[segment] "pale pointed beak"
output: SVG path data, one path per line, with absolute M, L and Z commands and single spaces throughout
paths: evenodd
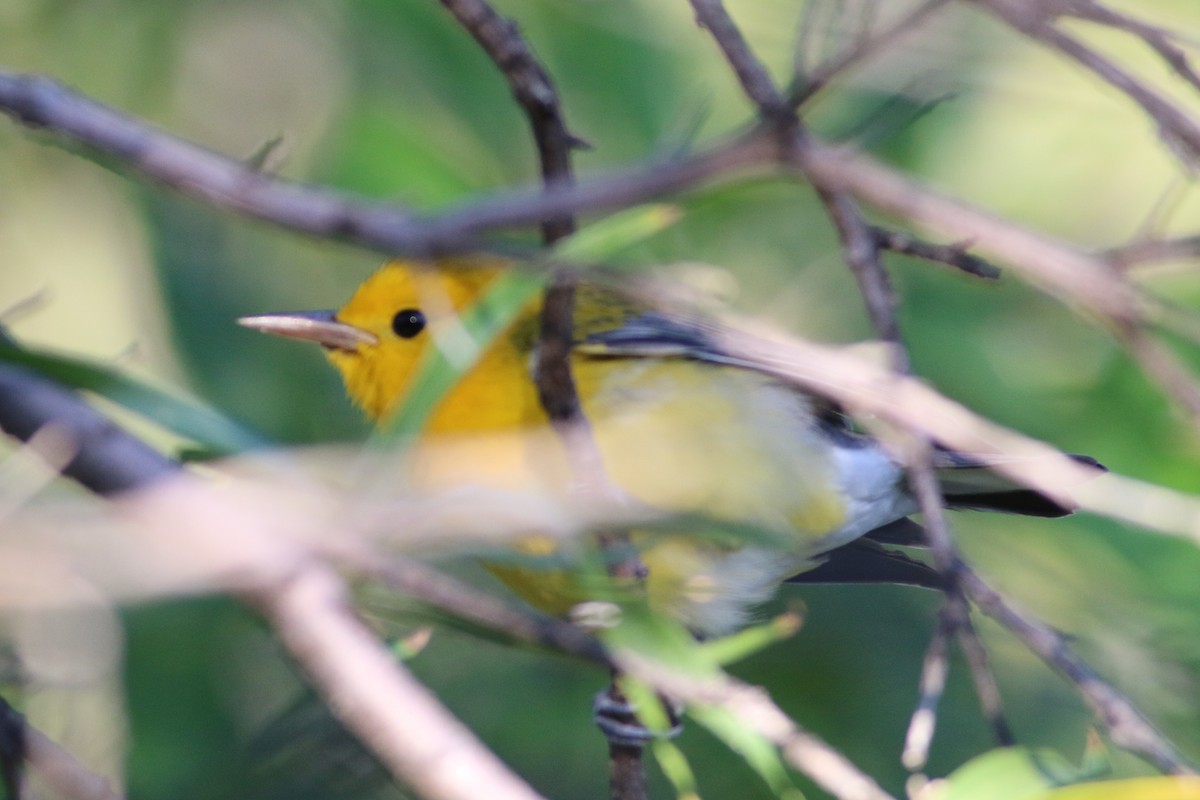
M 279 313 L 244 317 L 237 319 L 239 325 L 266 333 L 318 343 L 326 347 L 355 352 L 359 345 L 374 345 L 378 343 L 377 337 L 369 332 L 336 320 L 334 311 L 320 311 Z

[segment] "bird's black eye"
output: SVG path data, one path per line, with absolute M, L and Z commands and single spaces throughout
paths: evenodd
M 404 309 L 396 314 L 392 321 L 392 329 L 399 336 L 403 338 L 413 338 L 423 330 L 426 324 L 426 319 L 423 313 L 416 309 Z

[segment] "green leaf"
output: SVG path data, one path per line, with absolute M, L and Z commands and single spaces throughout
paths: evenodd
M 637 710 L 636 714 L 639 721 L 652 733 L 661 737 L 666 735 L 673 727 L 670 715 L 655 691 L 647 683 L 623 674 L 618 679 L 620 688 L 627 701 Z
M 269 442 L 215 410 L 200 403 L 171 394 L 117 371 L 113 368 L 70 356 L 24 347 L 3 336 L 0 340 L 0 361 L 30 368 L 68 387 L 94 393 L 141 415 L 163 428 L 200 444 L 203 452 L 214 455 L 226 455 L 266 446 Z
M 705 680 L 720 679 L 723 674 L 717 665 L 698 644 L 692 634 L 678 622 L 651 609 L 642 596 L 623 604 L 620 624 L 600 632 L 599 636 L 612 651 L 628 650 L 642 658 L 657 662 L 691 680 Z
M 735 752 L 742 756 L 746 762 L 775 793 L 782 797 L 803 797 L 800 791 L 794 786 L 774 744 L 758 732 L 723 708 L 708 706 L 697 706 L 688 709 L 688 716 L 709 730 Z
M 666 204 L 649 204 L 621 211 L 583 228 L 571 236 L 558 243 L 553 252 L 553 259 L 558 260 L 580 262 L 596 262 L 608 260 L 616 253 L 632 246 L 676 223 L 683 215 L 677 206 Z
M 767 622 L 749 627 L 730 635 L 698 644 L 699 648 L 716 663 L 726 665 L 743 659 L 771 645 L 794 635 L 800 626 L 800 618 L 798 614 L 790 612 L 778 616 Z
M 1157 776 L 1122 780 L 1082 783 L 1054 790 L 1037 796 L 1037 800 L 1200 800 L 1200 778 L 1193 776 Z
M 649 747 L 664 775 L 671 783 L 675 790 L 678 800 L 700 800 L 694 774 L 683 751 L 670 740 L 654 740 Z
M 939 795 L 939 800 L 1034 800 L 1043 796 L 1048 790 L 1079 781 L 1081 773 L 1061 755 L 1051 750 L 1032 750 L 1014 747 L 992 750 L 969 761 L 946 778 L 947 787 L 944 793 Z

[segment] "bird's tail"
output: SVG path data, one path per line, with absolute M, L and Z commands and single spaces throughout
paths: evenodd
M 929 564 L 892 547 L 896 546 L 921 548 L 926 545 L 924 530 L 919 524 L 908 518 L 902 518 L 869 532 L 863 537 L 822 555 L 818 566 L 790 578 L 789 582 L 811 584 L 901 584 L 933 589 L 943 589 L 945 578 Z M 947 508 L 983 510 L 1042 517 L 1060 517 L 1071 513 L 1075 509 L 1038 492 L 1010 481 L 995 471 L 996 461 L 940 449 L 935 454 L 935 466 Z M 1071 455 L 1077 463 L 1104 471 L 1104 466 L 1089 456 Z
M 1036 491 L 1012 482 L 995 470 L 996 460 L 940 449 L 935 454 L 934 463 L 947 508 L 993 511 L 1040 517 L 1060 517 L 1072 513 L 1075 509 Z M 1104 467 L 1093 458 L 1081 455 L 1070 455 L 1075 462 L 1103 471 Z

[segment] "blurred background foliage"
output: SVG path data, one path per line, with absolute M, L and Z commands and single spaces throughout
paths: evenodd
M 526 124 L 491 64 L 434 0 L 280 1 L 270 0 L 5 0 L 0 5 L 0 52 L 6 67 L 51 75 L 110 105 L 226 154 L 247 158 L 280 136 L 267 164 L 285 176 L 434 210 L 533 179 L 537 170 Z M 287 234 L 221 214 L 120 176 L 32 131 L 0 127 L 0 302 L 10 331 L 24 342 L 86 356 L 195 396 L 283 444 L 361 439 L 367 431 L 317 351 L 240 330 L 232 321 L 244 313 L 337 306 L 380 259 L 377 255 Z M 957 7 L 814 104 L 808 120 L 825 135 L 857 140 L 891 163 L 970 201 L 1090 247 L 1114 246 L 1142 232 L 1194 232 L 1200 201 L 1147 120 L 1125 98 L 970 8 Z M 1193 492 L 1200 490 L 1196 436 L 1104 332 L 1011 276 L 994 285 L 900 258 L 891 258 L 917 372 L 945 393 L 986 415 L 1070 451 L 1088 452 L 1119 472 Z M 256 620 L 233 602 L 209 598 L 122 610 L 123 641 L 109 668 L 71 685 L 34 684 L 25 696 L 33 720 L 104 769 L 127 772 L 132 797 L 204 797 L 251 793 L 233 777 L 256 730 L 294 702 L 301 684 Z M 1140 703 L 1188 753 L 1200 755 L 1200 559 L 1195 547 L 1085 515 L 1053 522 L 957 515 L 954 522 L 969 559 L 1012 598 L 1074 636 L 1081 652 Z M 595 147 L 577 157 L 579 172 L 592 175 L 699 144 L 746 124 L 751 111 L 708 36 L 694 26 L 685 3 L 660 0 L 506 0 L 499 9 L 516 19 L 558 83 L 570 127 Z M 899 752 L 938 598 L 900 588 L 787 589 L 778 602 L 807 609 L 801 633 L 734 668 L 895 792 L 904 790 Z M 834 234 L 809 189 L 796 181 L 756 176 L 679 197 L 683 221 L 624 254 L 623 262 L 716 287 L 734 306 L 821 341 L 854 342 L 871 336 L 852 280 L 839 259 Z M 411 667 L 507 761 L 551 797 L 604 797 L 607 765 L 601 738 L 589 723 L 590 700 L 605 676 L 560 658 L 525 653 L 441 631 Z M 1074 693 L 1004 633 L 981 621 L 1018 737 L 1079 757 L 1089 721 Z M 942 775 L 991 744 L 957 656 L 929 771 Z M 729 5 L 776 77 L 789 75 L 803 3 L 763 0 Z M 681 738 L 708 797 L 768 797 L 746 766 L 694 725 Z M 1081 24 L 1076 31 L 1162 86 L 1177 88 L 1144 46 Z M 1184 308 L 1200 303 L 1193 263 L 1142 269 L 1138 280 Z M 299 787 L 268 779 L 257 791 L 281 796 L 350 796 L 367 790 L 309 776 L 319 757 L 291 762 Z M 1200 9 L 1193 0 L 1127 0 L 1125 9 L 1200 37 Z M 833 51 L 846 24 L 823 3 L 810 58 Z M 92 726 L 81 735 L 80 696 L 98 690 Z M 130 756 L 122 760 L 121 704 L 127 715 Z M 1133 759 L 1117 755 L 1118 773 L 1144 771 Z M 176 443 L 134 421 L 166 447 Z

